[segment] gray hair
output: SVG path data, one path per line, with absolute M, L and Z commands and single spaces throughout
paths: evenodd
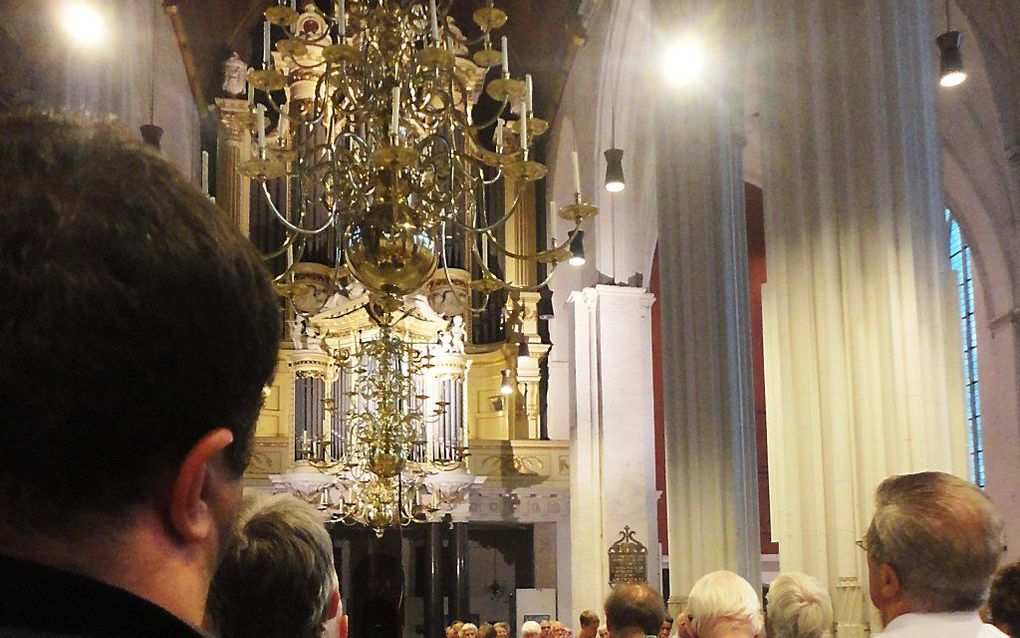
M 522 636 L 537 635 L 541 633 L 541 627 L 539 623 L 534 621 L 528 621 L 522 624 L 521 631 Z
M 973 484 L 947 473 L 930 471 L 889 477 L 878 486 L 876 493 L 876 510 L 865 538 L 867 552 L 878 562 L 888 564 L 894 568 L 905 592 L 914 600 L 918 611 L 931 612 L 975 611 L 986 601 L 991 581 L 1004 550 L 1002 521 L 986 495 Z
M 764 621 L 760 601 L 754 589 L 745 579 L 730 571 L 721 570 L 707 574 L 697 581 L 691 590 L 686 612 L 693 617 L 692 625 L 699 635 L 705 635 L 709 628 L 720 623 L 736 623 L 745 624 L 751 628 L 754 635 L 761 635 L 764 629 Z
M 798 572 L 788 572 L 779 575 L 772 583 L 767 594 L 767 612 L 771 627 L 770 638 L 821 638 L 826 631 L 831 631 L 833 620 L 833 609 L 830 595 L 820 581 L 813 577 Z
M 246 498 L 233 537 L 228 544 L 224 558 L 213 580 L 207 605 L 208 613 L 222 638 L 289 636 L 297 638 L 317 638 L 322 635 L 330 600 L 337 586 L 331 539 L 317 511 L 310 505 L 290 495 L 251 495 Z

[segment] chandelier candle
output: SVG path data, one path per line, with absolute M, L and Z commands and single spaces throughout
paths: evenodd
M 393 87 L 392 92 L 391 120 L 390 129 L 392 135 L 396 138 L 399 132 L 400 100 L 400 85 Z
M 571 157 L 573 173 L 574 189 L 576 195 L 580 195 L 581 191 L 581 186 L 578 154 L 576 150 L 571 152 Z
M 266 106 L 260 103 L 256 108 L 257 117 L 258 139 L 258 146 L 260 158 L 264 159 L 266 155 L 265 118 Z
M 337 14 L 337 18 L 339 38 L 342 40 L 346 35 L 346 15 L 345 0 L 338 0 L 336 10 Z
M 440 47 L 440 41 L 437 15 L 436 0 L 430 0 L 430 18 L 432 39 L 435 47 Z
M 528 110 L 526 101 L 522 99 L 521 106 L 520 133 L 520 143 L 524 160 L 528 160 Z
M 503 75 L 507 77 L 509 76 L 508 56 L 508 41 L 507 36 L 502 36 L 501 41 L 501 57 L 502 71 Z
M 270 24 L 268 20 L 264 20 L 263 37 L 263 69 L 268 69 L 269 67 L 271 45 L 270 32 Z
M 504 141 L 504 130 L 505 122 L 503 118 L 497 118 L 496 135 L 496 148 L 498 152 L 501 152 L 503 147 Z
M 208 151 L 204 150 L 201 153 L 201 186 L 203 191 L 207 196 L 210 194 L 209 189 L 209 155 Z
M 526 91 L 525 95 L 526 101 L 527 113 L 529 114 L 533 113 L 533 83 L 531 74 L 526 74 L 525 77 Z

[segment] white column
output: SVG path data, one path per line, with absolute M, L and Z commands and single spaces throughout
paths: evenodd
M 655 297 L 639 288 L 599 285 L 573 294 L 575 325 L 575 379 L 578 399 L 576 423 L 571 432 L 570 564 L 572 619 L 585 609 L 599 609 L 609 592 L 608 551 L 626 525 L 636 532 L 636 538 L 648 548 L 647 572 L 650 585 L 660 587 L 654 467 L 654 416 L 652 378 L 650 307 Z
M 763 292 L 770 477 L 773 535 L 779 541 L 781 569 L 806 571 L 827 581 L 834 595 L 838 636 L 862 636 L 867 631 L 866 558 L 853 542 L 867 530 L 876 485 L 889 474 L 937 468 L 967 477 L 958 315 L 954 311 L 941 196 L 939 152 L 935 117 L 933 33 L 928 0 L 858 0 L 854 2 L 771 2 L 762 13 L 762 95 L 763 162 L 768 283 Z
M 746 229 L 741 168 L 741 103 L 733 85 L 739 55 L 732 50 L 732 23 L 743 15 L 733 3 L 688 3 L 707 14 L 675 13 L 682 5 L 665 1 L 660 6 L 659 21 L 682 22 L 703 38 L 706 61 L 703 78 L 661 90 L 656 116 L 657 146 L 658 241 L 662 330 L 667 515 L 668 519 L 670 599 L 672 611 L 680 611 L 692 586 L 703 574 L 724 568 L 738 573 L 756 586 L 760 580 L 760 528 L 757 495 L 757 468 L 751 358 Z

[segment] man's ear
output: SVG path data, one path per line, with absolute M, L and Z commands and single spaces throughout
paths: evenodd
M 340 617 L 337 623 L 338 629 L 338 638 L 347 638 L 348 634 L 348 616 L 345 614 Z
M 340 604 L 341 600 L 338 588 L 334 588 L 329 600 L 324 611 L 324 616 L 323 620 L 326 621 L 336 618 L 340 610 Z
M 877 566 L 876 575 L 876 580 L 882 600 L 898 600 L 902 595 L 902 585 L 898 575 L 894 567 L 886 563 L 882 563 Z
M 170 521 L 173 528 L 185 542 L 201 541 L 213 534 L 216 527 L 215 513 L 209 507 L 209 490 L 219 487 L 218 483 L 223 480 L 223 469 L 214 463 L 220 452 L 233 442 L 233 434 L 227 428 L 219 428 L 208 433 L 197 442 L 185 456 L 174 479 L 170 505 Z

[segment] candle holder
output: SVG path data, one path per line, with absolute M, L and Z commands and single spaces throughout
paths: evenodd
M 561 207 L 558 211 L 558 216 L 563 219 L 579 223 L 595 216 L 599 211 L 598 207 L 592 204 L 583 202 L 581 192 L 575 193 L 575 202 L 571 204 Z

